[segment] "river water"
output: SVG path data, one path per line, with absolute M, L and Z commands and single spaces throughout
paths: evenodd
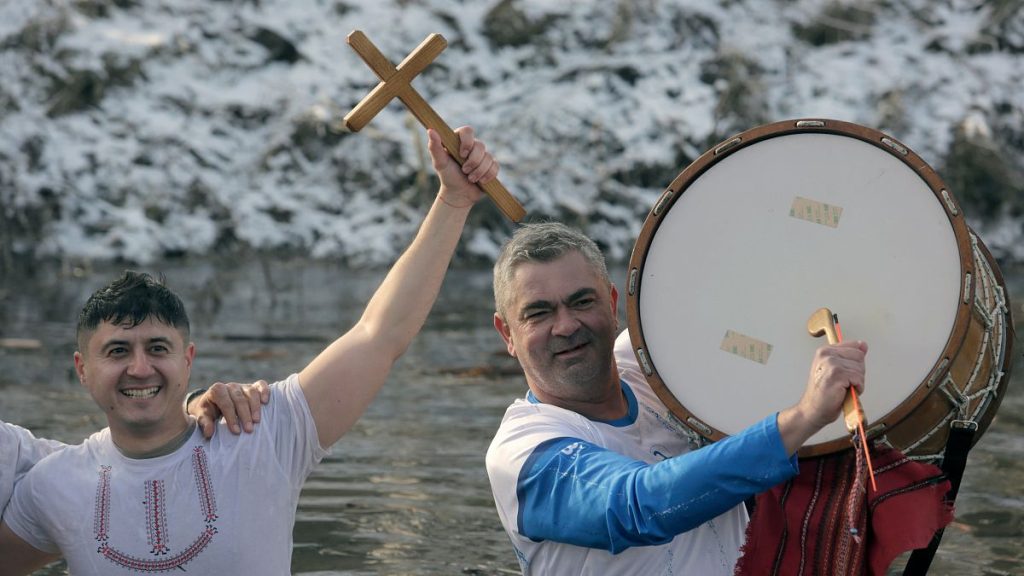
M 497 519 L 484 469 L 483 455 L 507 404 L 526 390 L 520 374 L 491 325 L 492 306 L 489 269 L 452 269 L 428 323 L 392 373 L 387 385 L 355 428 L 340 442 L 307 482 L 300 501 L 294 538 L 293 573 L 306 575 L 427 574 L 497 575 L 518 573 L 511 547 Z M 164 273 L 189 307 L 198 354 L 193 369 L 193 386 L 224 380 L 280 379 L 299 369 L 356 319 L 385 272 L 348 270 L 332 263 L 257 257 L 174 261 L 145 269 Z M 73 328 L 77 312 L 89 294 L 121 271 L 114 264 L 89 269 L 42 267 L 30 273 L 6 273 L 0 284 L 0 419 L 29 427 L 39 435 L 75 442 L 104 425 L 98 410 L 78 384 L 72 370 Z M 971 454 L 957 505 L 957 520 L 947 530 L 930 573 L 987 576 L 1024 573 L 1024 371 L 1019 362 L 997 418 Z M 1016 318 L 1024 317 L 1017 294 L 1024 294 L 1024 268 L 1004 268 Z M 37 574 L 66 574 L 60 562 Z

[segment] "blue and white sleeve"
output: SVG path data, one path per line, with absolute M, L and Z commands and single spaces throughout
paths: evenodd
M 663 544 L 736 506 L 749 497 L 786 480 L 797 473 L 796 457 L 785 455 L 774 415 L 738 434 L 698 450 L 654 464 L 637 461 L 579 439 L 564 437 L 547 440 L 535 448 L 520 470 L 517 487 L 519 533 L 535 541 L 550 540 L 617 553 L 631 547 Z

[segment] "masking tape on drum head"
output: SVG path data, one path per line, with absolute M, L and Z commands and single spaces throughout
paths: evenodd
M 837 228 L 844 208 L 820 202 L 799 196 L 795 196 L 790 211 L 790 216 L 796 218 L 810 222 L 834 228 Z
M 770 344 L 731 330 L 727 330 L 720 346 L 720 350 L 763 364 L 767 364 L 768 360 L 774 346 Z

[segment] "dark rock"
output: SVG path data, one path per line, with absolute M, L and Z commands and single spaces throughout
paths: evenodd
M 871 28 L 875 21 L 875 7 L 870 3 L 846 3 L 834 2 L 827 6 L 809 22 L 797 22 L 792 25 L 792 30 L 795 37 L 814 46 L 819 46 L 842 42 L 863 40 L 869 37 L 871 33 Z
M 966 214 L 988 220 L 995 219 L 1004 208 L 1014 215 L 1024 214 L 1024 179 L 1008 161 L 1004 153 L 988 134 L 979 134 L 966 123 L 962 123 L 956 130 L 954 138 L 944 162 L 941 173 L 946 184 L 963 206 Z
M 268 53 L 267 62 L 285 62 L 289 64 L 293 64 L 303 58 L 300 52 L 292 41 L 277 32 L 265 27 L 258 27 L 248 35 L 249 39 L 264 47 Z
M 536 20 L 531 20 L 527 14 L 519 7 L 517 0 L 502 0 L 484 17 L 483 32 L 493 47 L 500 47 L 509 46 L 513 47 L 539 43 L 539 38 L 559 20 L 558 16 L 548 15 Z

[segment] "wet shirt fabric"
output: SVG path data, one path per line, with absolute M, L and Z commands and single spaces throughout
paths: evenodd
M 12 495 L 14 486 L 37 462 L 50 453 L 64 447 L 64 444 L 51 440 L 37 438 L 29 431 L 18 426 L 0 421 L 0 515 L 1 517 Z
M 486 455 L 487 469 L 499 516 L 512 542 L 524 575 L 542 574 L 591 575 L 733 574 L 748 519 L 742 500 L 792 477 L 797 471 L 796 457 L 785 454 L 774 414 L 734 436 L 698 450 L 691 450 L 691 434 L 667 409 L 646 382 L 633 355 L 626 332 L 616 340 L 615 357 L 629 408 L 627 416 L 615 421 L 594 421 L 574 412 L 539 402 L 531 393 L 510 405 Z
M 14 532 L 39 550 L 63 553 L 71 573 L 77 576 L 110 576 L 183 570 L 194 574 L 239 574 L 290 575 L 293 523 L 302 482 L 327 452 L 320 447 L 314 423 L 296 376 L 272 385 L 270 402 L 262 408 L 261 422 L 251 434 L 232 435 L 222 420 L 211 441 L 205 440 L 197 427 L 184 445 L 168 455 L 139 460 L 126 457 L 114 446 L 107 428 L 89 437 L 82 445 L 70 447 L 43 460 L 16 486 L 6 520 Z

